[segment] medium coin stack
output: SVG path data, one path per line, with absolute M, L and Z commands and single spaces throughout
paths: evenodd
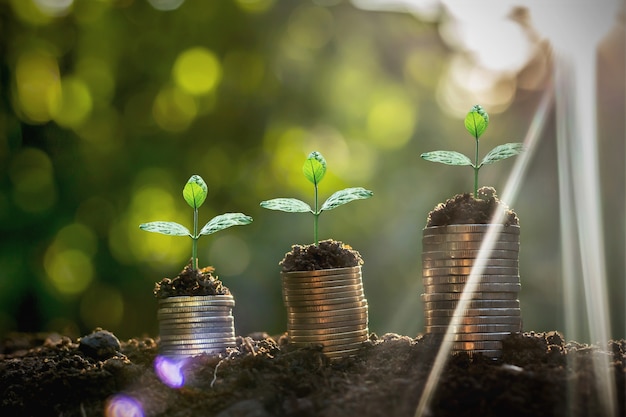
M 212 296 L 179 296 L 160 299 L 157 315 L 159 326 L 160 343 L 159 350 L 162 355 L 172 357 L 179 357 L 218 353 L 224 352 L 226 348 L 235 346 L 234 318 L 231 311 L 235 304 L 233 295 L 216 295 Z
M 502 340 L 511 333 L 522 331 L 522 321 L 518 296 L 521 287 L 519 273 L 519 226 L 489 225 L 452 225 L 446 226 L 425 228 L 423 232 L 423 270 L 425 325 L 426 333 L 445 334 L 452 318 L 457 319 L 454 333 L 453 352 L 481 353 L 486 356 L 497 357 L 501 356 Z M 499 234 L 491 252 L 486 257 L 485 267 L 479 276 L 477 285 L 466 310 L 459 317 L 455 317 L 455 311 L 478 255 L 483 239 L 487 233 L 488 227 L 498 227 Z
M 281 273 L 282 279 L 283 299 L 287 309 L 288 321 L 288 331 L 290 343 L 301 346 L 316 344 L 323 344 L 323 351 L 331 360 L 354 355 L 368 336 L 368 307 L 363 290 L 361 266 L 354 267 L 309 271 L 301 271 Z

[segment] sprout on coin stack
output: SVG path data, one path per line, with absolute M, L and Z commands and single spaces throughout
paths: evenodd
M 155 285 L 154 293 L 159 300 L 158 319 L 159 319 L 160 351 L 165 356 L 179 357 L 191 356 L 204 353 L 219 353 L 235 344 L 234 321 L 232 314 L 234 299 L 228 288 L 222 285 L 221 281 L 212 274 L 215 270 L 211 266 L 200 269 L 198 265 L 197 242 L 201 236 L 208 235 L 235 225 L 245 225 L 252 222 L 252 218 L 241 213 L 227 213 L 214 217 L 198 231 L 198 213 L 208 194 L 208 187 L 200 176 L 192 175 L 183 189 L 183 198 L 193 210 L 193 233 L 183 225 L 168 221 L 158 221 L 141 224 L 140 228 L 145 231 L 174 236 L 189 236 L 192 240 L 192 257 L 181 273 L 173 279 L 165 278 Z
M 522 331 L 522 322 L 518 296 L 521 286 L 519 276 L 519 241 L 520 229 L 517 215 L 498 199 L 495 190 L 490 187 L 478 188 L 478 174 L 481 167 L 516 155 L 523 151 L 523 143 L 509 143 L 495 147 L 479 161 L 479 139 L 488 127 L 489 117 L 481 106 L 477 105 L 470 110 L 465 119 L 465 127 L 475 140 L 475 161 L 462 154 L 452 151 L 435 151 L 422 154 L 423 159 L 450 165 L 470 165 L 474 172 L 474 192 L 456 195 L 430 212 L 423 233 L 422 264 L 424 291 L 425 332 L 442 335 L 451 327 L 454 337 L 452 351 L 496 357 L 501 355 L 502 339 L 510 334 Z M 463 292 L 468 288 L 470 297 L 465 309 L 458 308 Z M 484 250 L 483 242 L 490 230 L 496 240 L 488 243 L 488 250 Z
M 299 346 L 321 345 L 325 354 L 332 359 L 354 355 L 368 336 L 367 302 L 364 296 L 361 266 L 363 262 L 359 253 L 347 245 L 335 240 L 318 240 L 318 220 L 322 212 L 331 210 L 352 201 L 371 197 L 374 193 L 361 187 L 349 188 L 333 193 L 320 207 L 318 197 L 318 187 L 327 170 L 326 159 L 318 152 L 311 152 L 305 162 L 303 168 L 304 175 L 314 186 L 314 208 L 300 200 L 292 198 L 278 198 L 261 202 L 261 206 L 268 209 L 289 212 L 308 212 L 314 215 L 314 243 L 305 246 L 294 245 L 281 262 L 283 298 L 288 314 L 288 331 L 290 343 Z

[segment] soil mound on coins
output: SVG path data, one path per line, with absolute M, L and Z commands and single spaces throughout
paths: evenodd
M 217 295 L 231 295 L 229 289 L 223 285 L 221 281 L 215 276 L 213 276 L 214 268 L 209 266 L 198 270 L 193 268 L 191 260 L 181 272 L 179 275 L 172 279 L 168 278 L 164 278 L 159 282 L 155 284 L 154 295 L 158 298 L 165 298 L 175 296 L 194 296 Z
M 170 388 L 156 365 L 158 339 L 144 338 L 115 342 L 114 338 L 105 338 L 108 344 L 107 355 L 93 355 L 91 350 L 81 348 L 82 338 L 74 339 L 56 334 L 15 334 L 0 343 L 0 416 L 51 416 L 77 417 L 88 416 L 141 415 L 146 417 L 237 416 L 409 417 L 413 416 L 433 363 L 438 347 L 431 335 L 414 338 L 393 334 L 378 337 L 373 334 L 354 357 L 330 361 L 318 347 L 295 348 L 288 344 L 285 336 L 272 338 L 260 333 L 254 337 L 239 337 L 236 347 L 222 357 L 198 355 L 170 378 L 185 381 L 184 388 Z M 463 353 L 451 356 L 443 369 L 432 401 L 429 415 L 440 417 L 491 416 L 547 416 L 554 417 L 602 415 L 601 398 L 595 383 L 594 363 L 598 357 L 606 358 L 611 378 L 616 384 L 616 415 L 625 415 L 625 399 L 626 341 L 610 341 L 601 347 L 568 342 L 557 332 L 537 333 L 530 332 L 511 336 L 504 340 L 502 357 L 494 361 L 479 355 L 472 358 Z
M 443 226 L 461 224 L 487 224 L 491 223 L 493 217 L 499 210 L 504 212 L 504 216 L 502 222 L 505 226 L 514 225 L 519 225 L 519 220 L 515 212 L 511 209 L 497 197 L 495 189 L 491 187 L 483 187 L 478 190 L 478 198 L 474 198 L 472 194 L 468 193 L 457 195 L 443 203 L 438 204 L 428 215 L 427 223 L 427 227 L 436 226 Z
M 293 245 L 291 251 L 287 253 L 280 263 L 283 272 L 306 271 L 350 267 L 362 265 L 363 261 L 359 252 L 351 248 L 350 246 L 339 241 L 331 240 L 324 240 L 319 242 L 318 246 L 312 244 L 303 246 L 301 245 Z

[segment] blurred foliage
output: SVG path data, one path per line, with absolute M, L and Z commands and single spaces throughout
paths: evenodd
M 203 219 L 228 211 L 244 212 L 255 219 L 247 228 L 233 228 L 200 243 L 201 259 L 208 260 L 236 297 L 236 326 L 239 333 L 263 330 L 276 334 L 285 330 L 278 263 L 293 243 L 308 244 L 313 226 L 308 215 L 285 217 L 258 207 L 261 200 L 293 195 L 308 202 L 310 188 L 301 174 L 301 163 L 312 150 L 323 152 L 331 168 L 319 192 L 323 200 L 332 190 L 359 185 L 374 191 L 374 198 L 340 209 L 320 222 L 320 237 L 342 240 L 361 252 L 365 259 L 364 276 L 372 331 L 415 334 L 421 330 L 421 230 L 430 209 L 458 192 L 472 191 L 467 175 L 421 162 L 418 155 L 428 150 L 452 148 L 471 153 L 474 143 L 467 139 L 461 118 L 479 98 L 493 119 L 488 140 L 495 144 L 522 140 L 547 79 L 549 60 L 539 53 L 521 73 L 494 76 L 492 93 L 456 92 L 459 70 L 471 68 L 467 54 L 459 54 L 443 42 L 438 21 L 424 21 L 405 13 L 363 11 L 344 1 L 264 0 L 187 1 L 181 0 L 0 0 L 0 335 L 11 330 L 53 330 L 79 335 L 101 325 L 124 338 L 156 333 L 156 302 L 152 294 L 154 282 L 176 275 L 188 261 L 191 243 L 139 231 L 139 223 L 163 219 L 191 225 L 180 185 L 194 173 L 204 177 L 210 192 L 200 214 Z M 538 270 L 531 264 L 522 272 L 541 276 L 559 269 L 558 253 L 539 250 Z M 501 188 L 513 163 L 488 168 L 480 182 Z M 528 314 L 535 330 L 559 328 L 558 314 Z M 539 287 L 529 284 L 528 305 L 554 309 Z M 520 218 L 534 217 L 535 204 L 520 204 Z M 546 188 L 543 177 L 530 184 Z

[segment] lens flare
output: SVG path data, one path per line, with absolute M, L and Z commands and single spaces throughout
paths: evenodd
M 132 397 L 122 394 L 118 394 L 108 399 L 105 410 L 105 417 L 144 417 L 143 407 L 139 401 Z
M 162 356 L 157 356 L 154 363 L 155 373 L 164 384 L 171 388 L 180 388 L 185 384 L 184 369 L 188 362 L 189 358 L 175 359 Z

